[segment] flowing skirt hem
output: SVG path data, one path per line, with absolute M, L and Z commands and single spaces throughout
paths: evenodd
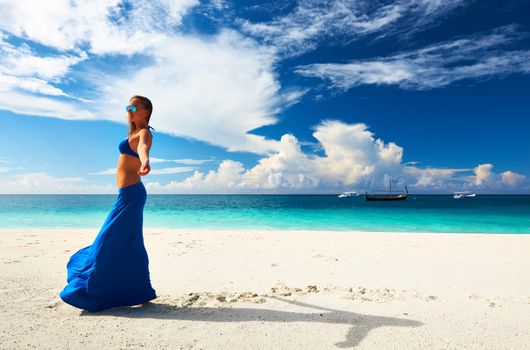
M 143 296 L 134 296 L 134 297 L 123 295 L 119 298 L 111 300 L 102 300 L 89 295 L 82 289 L 80 289 L 74 292 L 67 292 L 63 290 L 60 294 L 60 298 L 66 303 L 77 308 L 93 312 L 97 312 L 117 307 L 133 306 L 146 303 L 157 298 L 156 292 L 152 290 L 148 292 Z

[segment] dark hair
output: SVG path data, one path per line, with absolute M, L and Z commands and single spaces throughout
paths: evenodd
M 153 108 L 152 103 L 149 98 L 139 95 L 135 95 L 130 98 L 130 100 L 135 99 L 139 100 L 143 107 L 144 108 L 148 110 L 149 112 L 147 116 L 147 122 L 149 125 L 149 121 L 152 113 Z M 130 125 L 129 132 L 129 137 L 133 131 L 131 123 Z M 150 126 L 147 127 L 156 130 Z
M 131 97 L 131 100 L 136 98 L 136 99 L 140 100 L 140 101 L 142 105 L 145 109 L 149 110 L 149 113 L 147 117 L 147 122 L 149 122 L 150 117 L 152 113 L 153 107 L 151 102 L 147 97 L 139 95 L 135 95 Z

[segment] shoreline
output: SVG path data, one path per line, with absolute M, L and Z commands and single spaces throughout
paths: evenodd
M 428 235 L 478 235 L 521 236 L 530 235 L 530 231 L 518 233 L 510 232 L 503 233 L 497 232 L 456 232 L 418 231 L 380 231 L 331 229 L 312 229 L 280 228 L 262 228 L 228 227 L 219 228 L 201 227 L 194 227 L 190 228 L 182 227 L 177 228 L 165 227 L 143 227 L 144 232 L 151 230 L 174 231 L 208 231 L 223 232 L 227 231 L 244 232 L 271 232 L 275 231 L 284 232 L 318 232 L 322 233 L 326 232 L 350 234 L 383 234 Z M 44 227 L 26 227 L 4 228 L 0 228 L 0 234 L 4 232 L 47 231 L 52 231 L 71 230 L 78 231 L 88 230 L 92 231 L 96 230 L 100 230 L 102 225 L 91 227 L 62 227 L 58 228 Z
M 62 302 L 57 294 L 66 284 L 66 263 L 71 254 L 92 242 L 98 232 L 91 229 L 0 229 L 0 296 L 0 344 L 10 349 L 21 349 L 33 346 L 40 348 L 154 348 L 284 349 L 297 348 L 320 349 L 345 348 L 371 349 L 392 348 L 423 349 L 427 348 L 496 349 L 523 348 L 527 345 L 525 333 L 530 320 L 530 236 L 522 234 L 436 234 L 391 232 L 200 229 L 160 229 L 146 227 L 143 233 L 149 258 L 151 279 L 158 297 L 143 307 L 114 308 L 98 313 L 82 311 Z

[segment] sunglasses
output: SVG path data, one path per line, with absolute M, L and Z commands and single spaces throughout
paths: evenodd
M 128 113 L 129 110 L 133 112 L 133 113 L 142 108 L 139 108 L 134 105 L 127 105 L 125 108 Z

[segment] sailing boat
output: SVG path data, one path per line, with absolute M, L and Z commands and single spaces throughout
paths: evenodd
M 389 184 L 389 193 L 387 194 L 368 194 L 368 192 L 366 192 L 365 197 L 366 201 L 389 201 L 402 200 L 406 200 L 408 196 L 408 189 L 406 185 L 405 188 L 406 193 L 396 194 L 392 194 L 391 178 L 390 177 Z

